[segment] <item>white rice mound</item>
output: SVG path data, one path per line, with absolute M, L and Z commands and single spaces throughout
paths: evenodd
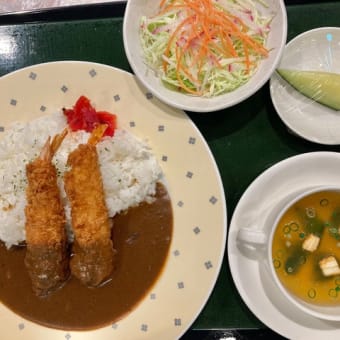
M 51 115 L 42 117 L 27 123 L 17 122 L 5 131 L 0 143 L 0 238 L 8 248 L 25 240 L 25 214 L 27 177 L 26 179 L 26 164 L 38 156 L 47 138 L 61 132 L 67 125 L 64 115 L 59 112 Z M 97 146 L 97 150 L 104 187 L 106 204 L 111 217 L 118 213 L 138 204 L 143 201 L 152 201 L 156 188 L 156 183 L 162 180 L 162 171 L 155 156 L 148 145 L 124 130 L 117 129 L 113 137 L 105 137 Z M 82 131 L 68 133 L 52 162 L 56 165 L 59 174 L 58 181 L 67 219 L 67 227 L 72 238 L 72 232 L 70 220 L 70 208 L 63 184 L 63 175 L 66 169 L 67 158 L 70 152 L 76 148 L 78 144 L 87 142 L 90 134 Z

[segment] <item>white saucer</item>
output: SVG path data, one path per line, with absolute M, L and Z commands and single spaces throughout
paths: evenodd
M 272 100 L 275 108 L 280 117 L 289 128 L 298 135 L 313 142 L 330 145 L 340 144 L 340 112 L 333 110 L 310 99 L 301 94 L 291 86 L 275 72 L 270 79 L 270 91 Z M 340 28 L 332 27 L 322 27 L 305 32 L 299 35 L 289 42 L 286 46 L 279 64 L 277 68 L 285 68 L 299 70 L 307 70 L 322 71 L 340 73 L 340 58 L 338 57 L 340 52 Z
M 276 164 L 263 173 L 250 185 L 241 198 L 233 214 L 229 228 L 228 249 L 228 255 L 230 268 L 234 282 L 242 298 L 252 312 L 267 326 L 283 336 L 292 339 L 304 339 L 313 340 L 326 339 L 331 340 L 340 339 L 340 322 L 330 322 L 305 315 L 290 302 L 286 300 L 269 275 L 269 270 L 262 260 L 262 255 L 259 251 L 255 253 L 244 248 L 237 240 L 238 229 L 242 226 L 257 228 L 256 226 L 267 228 L 269 223 L 273 223 L 275 212 L 293 195 L 307 188 L 322 185 L 340 185 L 340 154 L 333 152 L 314 152 L 291 157 Z

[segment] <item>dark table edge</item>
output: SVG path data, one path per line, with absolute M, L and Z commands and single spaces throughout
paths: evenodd
M 0 14 L 0 25 L 9 25 L 29 23 L 55 22 L 60 21 L 84 20 L 89 19 L 99 19 L 119 17 L 123 17 L 125 12 L 126 1 L 119 1 L 117 2 L 109 3 L 89 4 L 72 6 L 49 8 L 45 8 L 37 10 L 8 13 L 4 13 Z
M 64 7 L 46 8 L 37 10 L 8 13 L 0 13 L 0 25 L 9 25 L 29 23 L 65 21 L 75 20 L 96 19 L 119 17 L 123 17 L 124 15 L 126 5 L 126 1 L 117 1 L 119 2 L 78 5 Z M 317 0 L 284 0 L 285 6 L 319 3 L 323 1 Z M 335 2 L 338 0 L 329 0 L 326 2 Z
M 260 329 L 251 328 L 249 329 L 223 329 L 201 330 L 191 329 L 186 332 L 181 338 L 181 340 L 221 340 L 225 339 L 232 340 L 268 340 L 266 339 L 275 340 L 284 340 L 286 339 L 268 328 Z

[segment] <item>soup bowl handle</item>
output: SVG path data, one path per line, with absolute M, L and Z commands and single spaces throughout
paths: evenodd
M 243 227 L 239 229 L 237 236 L 238 240 L 247 244 L 249 244 L 255 246 L 266 246 L 268 241 L 268 236 L 263 230 L 253 229 L 245 227 Z

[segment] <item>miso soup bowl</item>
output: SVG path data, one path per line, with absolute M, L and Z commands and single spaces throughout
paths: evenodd
M 274 218 L 274 223 L 271 224 L 265 229 L 258 226 L 247 226 L 240 228 L 237 237 L 238 241 L 250 247 L 256 251 L 264 250 L 265 258 L 265 264 L 269 270 L 270 276 L 286 299 L 300 309 L 301 311 L 317 318 L 333 321 L 340 321 L 340 298 L 339 301 L 339 305 L 327 306 L 323 306 L 306 302 L 290 292 L 281 282 L 276 272 L 272 258 L 272 247 L 275 231 L 281 219 L 290 207 L 303 198 L 311 194 L 323 191 L 336 191 L 340 193 L 340 187 L 330 186 L 319 186 L 304 191 L 291 199 L 281 208 Z M 339 265 L 340 267 L 340 261 L 338 261 Z

